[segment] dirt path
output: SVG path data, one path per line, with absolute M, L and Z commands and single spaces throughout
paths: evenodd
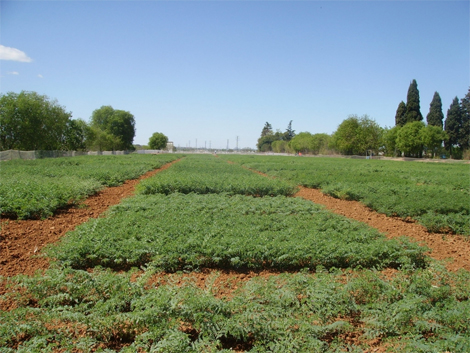
M 158 169 L 146 173 L 137 179 L 127 181 L 120 186 L 107 188 L 89 198 L 79 207 L 73 207 L 58 211 L 54 216 L 44 220 L 24 220 L 14 221 L 5 219 L 1 219 L 0 256 L 0 276 L 10 277 L 19 274 L 33 275 L 38 269 L 46 269 L 50 266 L 48 259 L 35 256 L 46 245 L 57 241 L 67 232 L 73 230 L 76 226 L 85 222 L 90 218 L 95 218 L 107 210 L 110 206 L 118 204 L 122 199 L 133 195 L 137 184 L 140 180 L 148 178 L 169 167 L 177 161 L 173 161 Z
M 417 223 L 409 222 L 403 220 L 399 218 L 391 217 L 373 211 L 359 202 L 355 201 L 348 201 L 337 199 L 322 193 L 318 190 L 301 187 L 299 192 L 295 196 L 310 200 L 318 204 L 324 205 L 328 209 L 338 214 L 366 223 L 384 233 L 390 238 L 399 237 L 404 235 L 426 246 L 431 249 L 430 257 L 440 260 L 448 259 L 447 269 L 454 271 L 463 268 L 470 271 L 470 242 L 460 235 L 448 235 L 444 234 L 430 233 L 422 226 Z

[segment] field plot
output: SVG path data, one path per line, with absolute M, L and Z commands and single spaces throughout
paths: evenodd
M 238 166 L 229 164 L 211 155 L 189 155 L 173 167 L 159 174 L 158 177 L 152 178 L 142 182 L 138 187 L 138 191 L 143 194 L 157 194 L 155 193 L 168 194 L 176 192 L 187 194 L 192 193 L 204 194 L 215 193 L 222 193 L 260 196 L 291 195 L 295 193 L 296 189 L 295 185 L 286 181 L 276 180 L 269 180 L 253 173 Z
M 417 220 L 432 232 L 449 231 L 459 234 L 470 235 L 470 166 L 466 164 L 401 162 L 374 160 L 357 160 L 338 158 L 304 158 L 273 156 L 222 156 L 221 158 L 233 161 L 255 170 L 307 187 L 320 189 L 325 193 L 341 199 L 360 201 L 372 209 L 390 216 L 409 217 Z
M 309 268 L 314 270 L 317 266 L 345 268 L 361 266 L 367 268 L 399 267 L 404 264 L 411 264 L 416 267 L 424 266 L 424 249 L 406 241 L 388 240 L 376 231 L 365 225 L 334 214 L 300 198 L 272 197 L 259 198 L 223 195 L 172 194 L 166 195 L 137 196 L 124 201 L 110 210 L 108 217 L 95 219 L 79 227 L 64 238 L 63 242 L 50 251 L 50 255 L 75 268 L 86 268 L 98 265 L 115 268 L 148 265 L 164 271 L 189 270 L 205 267 L 232 269 L 243 268 L 257 269 L 274 268 L 279 270 Z
M 135 276 L 130 273 L 118 274 L 98 269 L 91 273 L 81 270 L 49 270 L 43 275 L 13 279 L 15 290 L 3 298 L 15 302 L 16 310 L 0 312 L 0 346 L 3 352 L 51 352 L 62 351 L 85 352 L 95 351 L 108 352 L 255 352 L 385 352 L 388 347 L 391 352 L 470 352 L 470 286 L 469 272 L 449 273 L 437 266 L 421 270 L 405 270 L 388 279 L 378 272 L 367 270 L 349 273 L 335 272 L 304 273 L 275 275 L 268 278 L 257 277 L 241 285 L 231 299 L 213 296 L 213 287 L 209 284 L 204 288 L 198 288 L 190 281 L 180 286 L 173 284 L 147 285 L 151 272 Z
M 150 170 L 158 168 L 165 164 L 180 157 L 179 155 L 163 155 L 85 156 L 50 159 L 30 160 L 15 160 L 3 162 L 0 169 L 0 212 L 3 216 L 21 219 L 38 218 L 44 218 L 52 215 L 54 211 L 61 207 L 78 202 L 85 197 L 93 194 L 104 187 L 118 185 L 127 180 L 136 178 Z
M 332 213 L 305 199 L 288 197 L 296 188 L 289 182 L 266 178 L 213 156 L 188 156 L 141 183 L 140 194 L 125 199 L 101 216 L 80 225 L 43 253 L 56 259 L 50 269 L 31 276 L 18 276 L 0 279 L 7 286 L 0 298 L 0 352 L 259 352 L 375 352 L 470 352 L 470 273 L 464 270 L 449 272 L 444 265 L 425 256 L 426 249 L 405 239 L 387 239 L 376 230 L 362 223 Z

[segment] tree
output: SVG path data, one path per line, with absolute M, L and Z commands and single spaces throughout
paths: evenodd
M 461 103 L 462 128 L 462 132 L 460 135 L 459 143 L 463 149 L 467 150 L 470 149 L 470 88 L 464 98 L 462 98 Z
M 344 154 L 351 155 L 351 154 L 360 155 L 365 155 L 370 150 L 377 152 L 381 144 L 382 128 L 373 120 L 366 115 L 359 117 L 352 115 L 341 123 L 338 127 L 337 131 L 333 134 L 333 144 L 338 151 Z
M 148 145 L 150 149 L 161 150 L 165 149 L 167 145 L 168 141 L 168 137 L 163 134 L 163 133 L 156 132 L 150 137 Z
M 271 124 L 268 122 L 266 122 L 264 127 L 263 128 L 261 133 L 261 137 L 267 136 L 268 135 L 273 134 L 273 130 Z
M 311 153 L 316 154 L 327 152 L 329 143 L 331 136 L 325 133 L 318 133 L 312 135 Z
M 109 145 L 102 145 L 102 147 L 116 149 L 129 150 L 133 150 L 133 140 L 135 136 L 135 118 L 130 112 L 121 110 L 116 110 L 109 106 L 102 106 L 102 107 L 93 111 L 91 119 L 91 124 L 93 128 L 102 130 L 104 132 L 108 135 L 110 135 L 108 139 Z
M 462 113 L 458 98 L 456 96 L 447 112 L 447 116 L 445 122 L 445 130 L 448 136 L 448 140 L 446 142 L 446 147 L 450 152 L 452 156 L 452 148 L 458 145 L 461 140 L 463 128 Z
M 72 119 L 67 122 L 67 126 L 64 135 L 63 146 L 65 150 L 80 151 L 86 150 L 87 146 L 87 141 L 90 135 L 90 128 L 84 120 L 80 119 L 74 120 Z
M 67 130 L 67 126 L 71 117 L 71 113 L 66 111 L 65 108 L 59 105 L 56 100 L 51 100 L 46 96 L 33 92 L 21 91 L 19 94 L 12 92 L 0 95 L 0 150 L 14 149 L 25 150 L 58 150 L 63 148 L 64 135 Z
M 259 138 L 258 141 L 257 146 L 259 151 L 262 152 L 267 152 L 272 150 L 272 143 L 277 140 L 279 140 L 273 133 L 269 134 Z
M 413 80 L 410 85 L 408 90 L 407 97 L 405 119 L 407 123 L 415 121 L 422 121 L 423 117 L 420 111 L 420 103 L 419 92 L 416 80 Z
M 272 151 L 276 152 L 277 153 L 283 153 L 291 151 L 287 141 L 283 140 L 275 140 L 277 141 L 273 141 L 271 145 Z
M 428 114 L 426 118 L 428 125 L 437 126 L 441 128 L 442 130 L 444 117 L 442 110 L 442 103 L 441 98 L 438 92 L 435 92 L 432 100 L 430 104 L 430 109 Z
M 284 132 L 283 140 L 288 142 L 292 140 L 293 137 L 294 139 L 295 134 L 295 130 L 292 129 L 292 119 L 289 123 L 285 133 Z
M 421 136 L 420 137 L 423 144 L 425 150 L 430 152 L 432 157 L 435 157 L 439 150 L 442 146 L 442 142 L 447 139 L 447 134 L 443 131 L 441 127 L 432 125 L 427 125 L 426 127 L 422 128 L 420 132 Z
M 303 152 L 301 153 L 306 153 L 310 152 L 312 148 L 313 138 L 312 134 L 308 132 L 301 132 L 298 134 L 290 141 L 289 145 L 296 153 Z
M 404 102 L 402 101 L 401 100 L 397 109 L 395 119 L 395 125 L 398 126 L 404 126 L 406 123 L 405 112 L 406 114 L 406 106 Z
M 422 157 L 423 146 L 422 135 L 421 130 L 424 129 L 425 125 L 422 121 L 415 121 L 405 124 L 398 132 L 397 137 L 396 146 L 399 150 L 404 152 L 405 156 L 410 157 Z
M 398 133 L 401 128 L 401 125 L 397 125 L 391 128 L 385 128 L 383 132 L 383 137 L 382 139 L 385 151 L 385 155 L 390 156 L 397 156 L 401 155 L 401 150 L 400 152 L 397 148 L 397 139 Z

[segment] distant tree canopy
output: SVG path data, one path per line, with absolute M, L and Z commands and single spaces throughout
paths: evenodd
M 333 146 L 340 152 L 347 155 L 365 155 L 370 150 L 377 153 L 380 147 L 383 129 L 373 120 L 366 115 L 359 117 L 352 115 L 341 123 L 333 134 L 332 139 Z
M 163 133 L 156 132 L 150 137 L 148 145 L 150 149 L 161 150 L 166 148 L 168 141 L 168 137 L 163 134 Z
M 59 105 L 56 100 L 50 100 L 47 96 L 32 92 L 23 91 L 18 94 L 13 92 L 0 95 L 0 150 L 14 149 L 25 150 L 58 150 L 65 149 L 70 140 L 76 124 L 71 119 L 71 113 L 66 111 L 65 108 Z
M 133 150 L 133 140 L 135 136 L 135 118 L 130 112 L 122 110 L 116 110 L 109 106 L 102 106 L 102 107 L 93 111 L 91 119 L 91 127 L 94 135 L 93 144 L 99 150 L 107 149 L 116 150 Z
M 272 125 L 268 122 L 266 122 L 262 130 L 260 138 L 258 140 L 257 146 L 258 150 L 262 152 L 275 151 L 287 151 L 289 145 L 285 143 L 283 144 L 277 143 L 273 145 L 274 141 L 283 141 L 288 142 L 295 136 L 295 132 L 292 128 L 292 121 L 291 119 L 286 130 L 283 134 L 279 129 L 274 134 L 273 132 Z
M 441 128 L 442 130 L 444 117 L 442 110 L 442 103 L 441 98 L 438 92 L 435 92 L 432 100 L 430 104 L 430 109 L 428 114 L 426 118 L 428 125 L 437 126 Z
M 421 121 L 424 119 L 420 111 L 420 102 L 418 86 L 416 80 L 413 80 L 410 85 L 408 90 L 406 108 L 405 118 L 406 122 Z
M 402 101 L 401 100 L 397 109 L 395 119 L 395 125 L 398 126 L 404 126 L 406 123 L 405 112 L 406 114 L 406 106 L 404 102 Z

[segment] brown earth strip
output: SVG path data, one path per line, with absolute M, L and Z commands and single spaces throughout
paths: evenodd
M 177 161 L 165 165 L 158 169 L 146 173 L 137 179 L 127 181 L 120 186 L 107 188 L 88 198 L 79 206 L 58 210 L 54 216 L 44 220 L 11 220 L 1 219 L 0 264 L 0 276 L 9 277 L 20 274 L 33 275 L 37 270 L 49 268 L 49 259 L 37 256 L 42 248 L 48 244 L 56 242 L 67 232 L 73 230 L 76 226 L 85 222 L 92 218 L 96 218 L 104 212 L 111 206 L 118 204 L 122 199 L 133 195 L 139 181 L 150 177 L 167 168 Z M 2 292 L 0 285 L 0 293 Z
M 325 206 L 328 209 L 336 213 L 355 220 L 366 223 L 384 233 L 389 238 L 393 238 L 402 236 L 406 236 L 431 249 L 430 255 L 433 259 L 450 261 L 446 265 L 449 270 L 455 271 L 462 268 L 470 271 L 470 243 L 464 236 L 458 235 L 431 233 L 427 231 L 425 227 L 415 222 L 402 220 L 401 218 L 391 217 L 373 211 L 359 202 L 342 200 L 323 194 L 320 190 L 301 187 L 299 192 L 294 196 L 303 198 Z

